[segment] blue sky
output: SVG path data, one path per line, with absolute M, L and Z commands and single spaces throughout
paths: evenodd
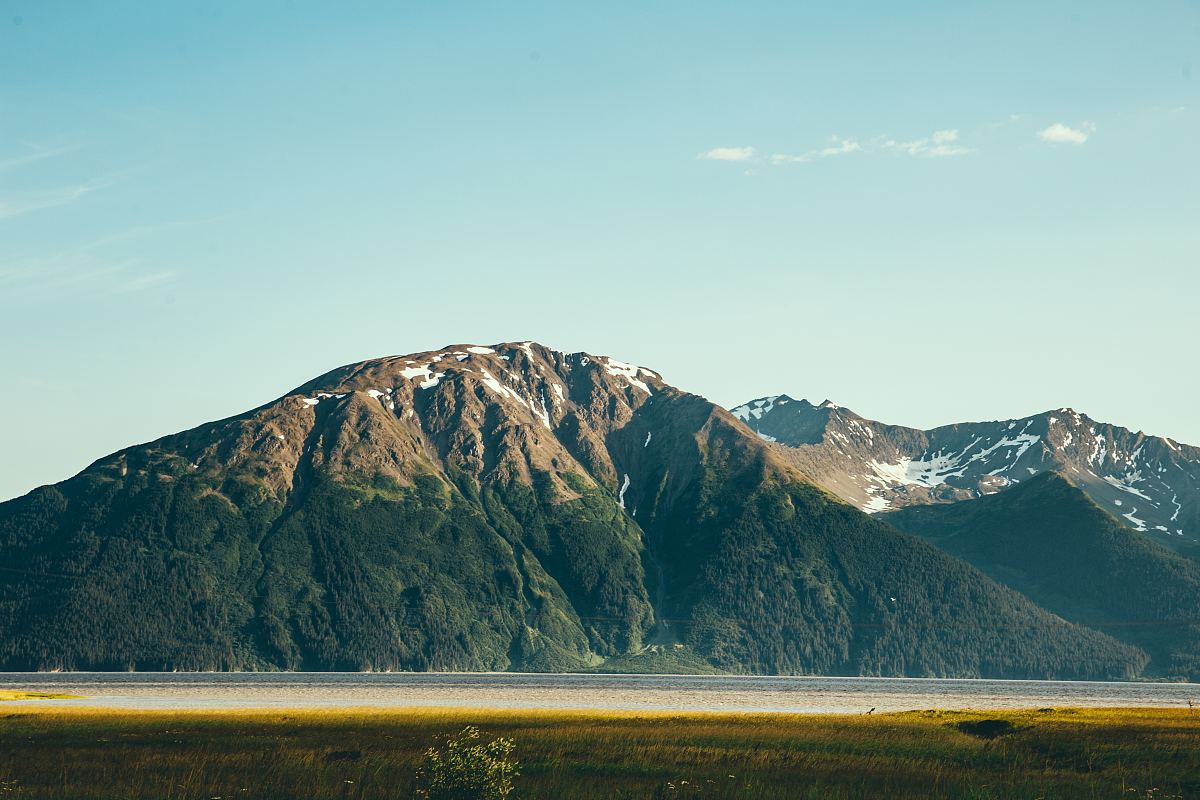
M 457 343 L 533 339 L 561 349 L 608 354 L 660 370 L 668 381 L 727 405 L 780 391 L 817 401 L 828 397 L 874 419 L 921 426 L 1023 415 L 1068 405 L 1107 421 L 1199 444 L 1200 343 L 1200 2 L 873 3 L 82 3 L 0 0 L 0 499 L 64 478 L 113 450 L 253 407 L 338 364 Z

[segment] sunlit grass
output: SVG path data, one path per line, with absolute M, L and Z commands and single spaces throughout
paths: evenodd
M 1200 717 L 1187 710 L 1061 710 L 986 712 L 917 712 L 864 716 L 429 709 L 353 709 L 286 711 L 150 712 L 24 705 L 0 708 L 0 783 L 7 796 L 49 798 L 409 798 L 417 761 L 434 736 L 477 724 L 487 733 L 515 738 L 522 776 L 517 781 L 519 798 L 620 799 L 662 797 L 760 798 L 941 797 L 968 798 L 1015 797 L 1076 798 L 1200 796 Z
M 0 702 L 9 701 L 43 699 L 79 699 L 83 696 L 57 693 L 35 692 L 8 690 L 0 690 Z

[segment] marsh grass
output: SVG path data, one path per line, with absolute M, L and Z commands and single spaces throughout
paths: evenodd
M 1200 717 L 1183 710 L 1056 710 L 1001 712 L 918 712 L 865 716 L 402 709 L 191 712 L 135 712 L 22 705 L 0 707 L 0 790 L 6 798 L 303 798 L 307 800 L 413 797 L 413 780 L 423 752 L 436 737 L 473 724 L 488 734 L 514 738 L 522 772 L 514 797 L 616 800 L 623 798 L 919 798 L 1159 798 L 1200 796 Z

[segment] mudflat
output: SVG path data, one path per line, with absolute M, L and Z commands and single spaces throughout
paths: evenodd
M 215 710 L 244 708 L 449 707 L 655 711 L 724 711 L 800 713 L 855 713 L 949 708 L 982 710 L 1054 707 L 1151 707 L 1182 708 L 1200 704 L 1200 685 L 1184 683 L 979 680 L 906 678 L 473 673 L 131 673 L 0 673 L 0 690 L 82 695 L 84 699 L 55 700 L 60 704 L 150 710 Z

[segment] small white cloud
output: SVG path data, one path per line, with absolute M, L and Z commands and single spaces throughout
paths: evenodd
M 818 156 L 823 158 L 851 153 L 861 150 L 860 144 L 856 141 L 845 139 L 839 139 L 834 136 L 831 140 L 834 144 L 818 151 Z
M 0 159 L 0 171 L 3 171 L 20 168 L 39 161 L 57 156 L 68 151 L 67 148 L 60 147 L 55 148 L 39 145 L 28 145 L 22 154 L 12 157 Z
M 888 140 L 883 144 L 884 148 L 898 151 L 913 157 L 928 158 L 959 156 L 971 153 L 973 149 L 959 144 L 959 133 L 957 129 L 945 129 L 933 132 L 931 136 L 903 142 Z
M 1038 137 L 1044 141 L 1059 144 L 1063 143 L 1080 145 L 1086 142 L 1092 133 L 1096 131 L 1096 126 L 1090 122 L 1084 122 L 1080 128 L 1072 128 L 1062 123 L 1055 123 L 1037 133 Z
M 698 155 L 697 158 L 706 160 L 729 161 L 746 161 L 752 159 L 755 154 L 755 148 L 751 147 L 717 147 Z
M 819 159 L 848 154 L 862 150 L 862 146 L 857 141 L 849 139 L 843 139 L 836 136 L 830 138 L 832 145 L 796 155 L 778 153 L 772 155 L 770 159 L 772 164 L 803 163 Z
M 135 292 L 153 288 L 173 280 L 177 276 L 173 270 L 136 276 L 126 281 L 114 290 L 119 293 Z

